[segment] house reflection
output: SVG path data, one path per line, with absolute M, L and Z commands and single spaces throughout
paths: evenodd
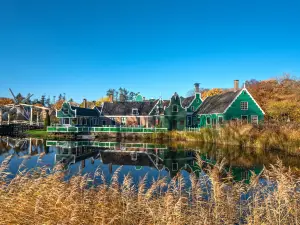
M 194 150 L 168 148 L 166 145 L 146 143 L 131 143 L 109 142 L 81 141 L 47 141 L 47 146 L 57 146 L 57 153 L 55 156 L 56 163 L 61 162 L 67 167 L 72 164 L 79 162 L 81 163 L 81 168 L 84 168 L 86 164 L 86 160 L 89 159 L 91 164 L 94 164 L 95 160 L 100 160 L 103 164 L 108 165 L 109 172 L 112 173 L 112 166 L 131 166 L 138 170 L 142 169 L 144 167 L 154 168 L 160 171 L 164 170 L 168 172 L 170 177 L 174 177 L 178 172 L 183 171 L 190 173 L 194 172 L 198 177 L 202 171 L 196 162 L 196 154 Z M 227 166 L 224 171 L 224 175 L 230 171 L 235 180 L 244 180 L 249 181 L 251 174 L 250 169 L 257 173 L 261 171 L 262 167 L 247 168 L 239 167 L 233 167 Z M 206 165 L 213 165 L 217 161 L 207 158 L 206 154 L 200 154 L 205 166 Z

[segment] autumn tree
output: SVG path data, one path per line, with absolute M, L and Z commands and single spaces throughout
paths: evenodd
M 203 100 L 208 97 L 224 93 L 224 90 L 220 88 L 214 88 L 212 89 L 211 89 L 207 91 L 202 92 L 202 96 L 201 94 Z
M 110 98 L 107 96 L 105 97 L 100 98 L 96 101 L 95 105 L 99 107 L 100 105 L 101 107 L 102 103 L 106 102 L 110 102 Z

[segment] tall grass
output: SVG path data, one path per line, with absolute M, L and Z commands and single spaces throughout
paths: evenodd
M 259 148 L 267 150 L 272 150 L 276 149 L 287 150 L 300 151 L 300 125 L 298 124 L 281 126 L 273 125 L 253 126 L 249 124 L 241 125 L 232 123 L 216 128 L 204 128 L 199 130 L 195 132 L 185 131 L 171 131 L 167 133 L 158 134 L 154 134 L 151 136 L 147 136 L 146 138 L 154 140 L 167 140 L 165 139 L 176 141 L 194 141 L 211 143 L 229 145 L 236 145 L 242 147 L 252 147 Z
M 0 224 L 129 224 L 224 224 L 297 224 L 300 218 L 299 203 L 300 198 L 299 185 L 299 178 L 294 177 L 290 171 L 279 162 L 258 176 L 253 175 L 249 185 L 242 182 L 233 182 L 229 174 L 225 178 L 222 174 L 224 161 L 217 163 L 215 167 L 205 170 L 206 174 L 199 177 L 191 173 L 189 180 L 192 185 L 186 186 L 183 177 L 179 174 L 168 183 L 165 178 L 152 181 L 151 187 L 146 188 L 147 176 L 143 177 L 136 186 L 129 174 L 125 176 L 122 183 L 119 183 L 119 173 L 121 168 L 117 169 L 108 183 L 102 171 L 98 169 L 93 177 L 86 175 L 77 175 L 65 182 L 64 177 L 64 172 L 57 166 L 50 174 L 46 167 L 27 172 L 20 172 L 14 179 L 8 179 L 6 170 L 9 158 L 0 167 Z M 96 180 L 101 181 L 100 185 L 94 185 Z M 259 181 L 263 177 L 265 185 Z M 200 157 L 197 164 L 202 165 Z

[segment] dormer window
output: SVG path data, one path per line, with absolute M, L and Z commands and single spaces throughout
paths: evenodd
M 178 106 L 177 105 L 173 105 L 172 108 L 172 112 L 178 112 Z
M 139 115 L 138 109 L 134 108 L 133 110 L 132 108 L 132 115 Z

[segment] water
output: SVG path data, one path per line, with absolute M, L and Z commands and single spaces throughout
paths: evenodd
M 24 164 L 26 168 L 30 169 L 43 166 L 52 167 L 59 163 L 63 163 L 64 168 L 67 172 L 66 179 L 75 174 L 89 174 L 91 177 L 97 169 L 102 171 L 108 180 L 112 177 L 113 173 L 122 165 L 119 178 L 121 183 L 124 175 L 131 174 L 135 183 L 147 174 L 149 182 L 160 177 L 173 178 L 177 173 L 181 173 L 187 182 L 191 172 L 195 172 L 197 176 L 205 174 L 197 165 L 196 160 L 196 155 L 199 154 L 206 165 L 213 165 L 218 161 L 225 158 L 227 162 L 224 171 L 224 175 L 230 171 L 233 175 L 235 180 L 243 180 L 248 183 L 251 174 L 250 170 L 258 173 L 262 170 L 263 166 L 268 166 L 275 163 L 280 158 L 285 166 L 300 168 L 300 162 L 299 157 L 279 152 L 266 152 L 250 149 L 240 149 L 232 147 L 221 148 L 213 145 L 203 145 L 199 144 L 190 146 L 181 146 L 171 147 L 175 143 L 155 144 L 148 143 L 126 142 L 90 141 L 59 141 L 36 139 L 16 139 L 8 137 L 1 137 L 0 142 L 0 163 L 7 157 L 11 156 L 9 164 L 9 171 L 13 176 L 17 173 L 21 164 Z

